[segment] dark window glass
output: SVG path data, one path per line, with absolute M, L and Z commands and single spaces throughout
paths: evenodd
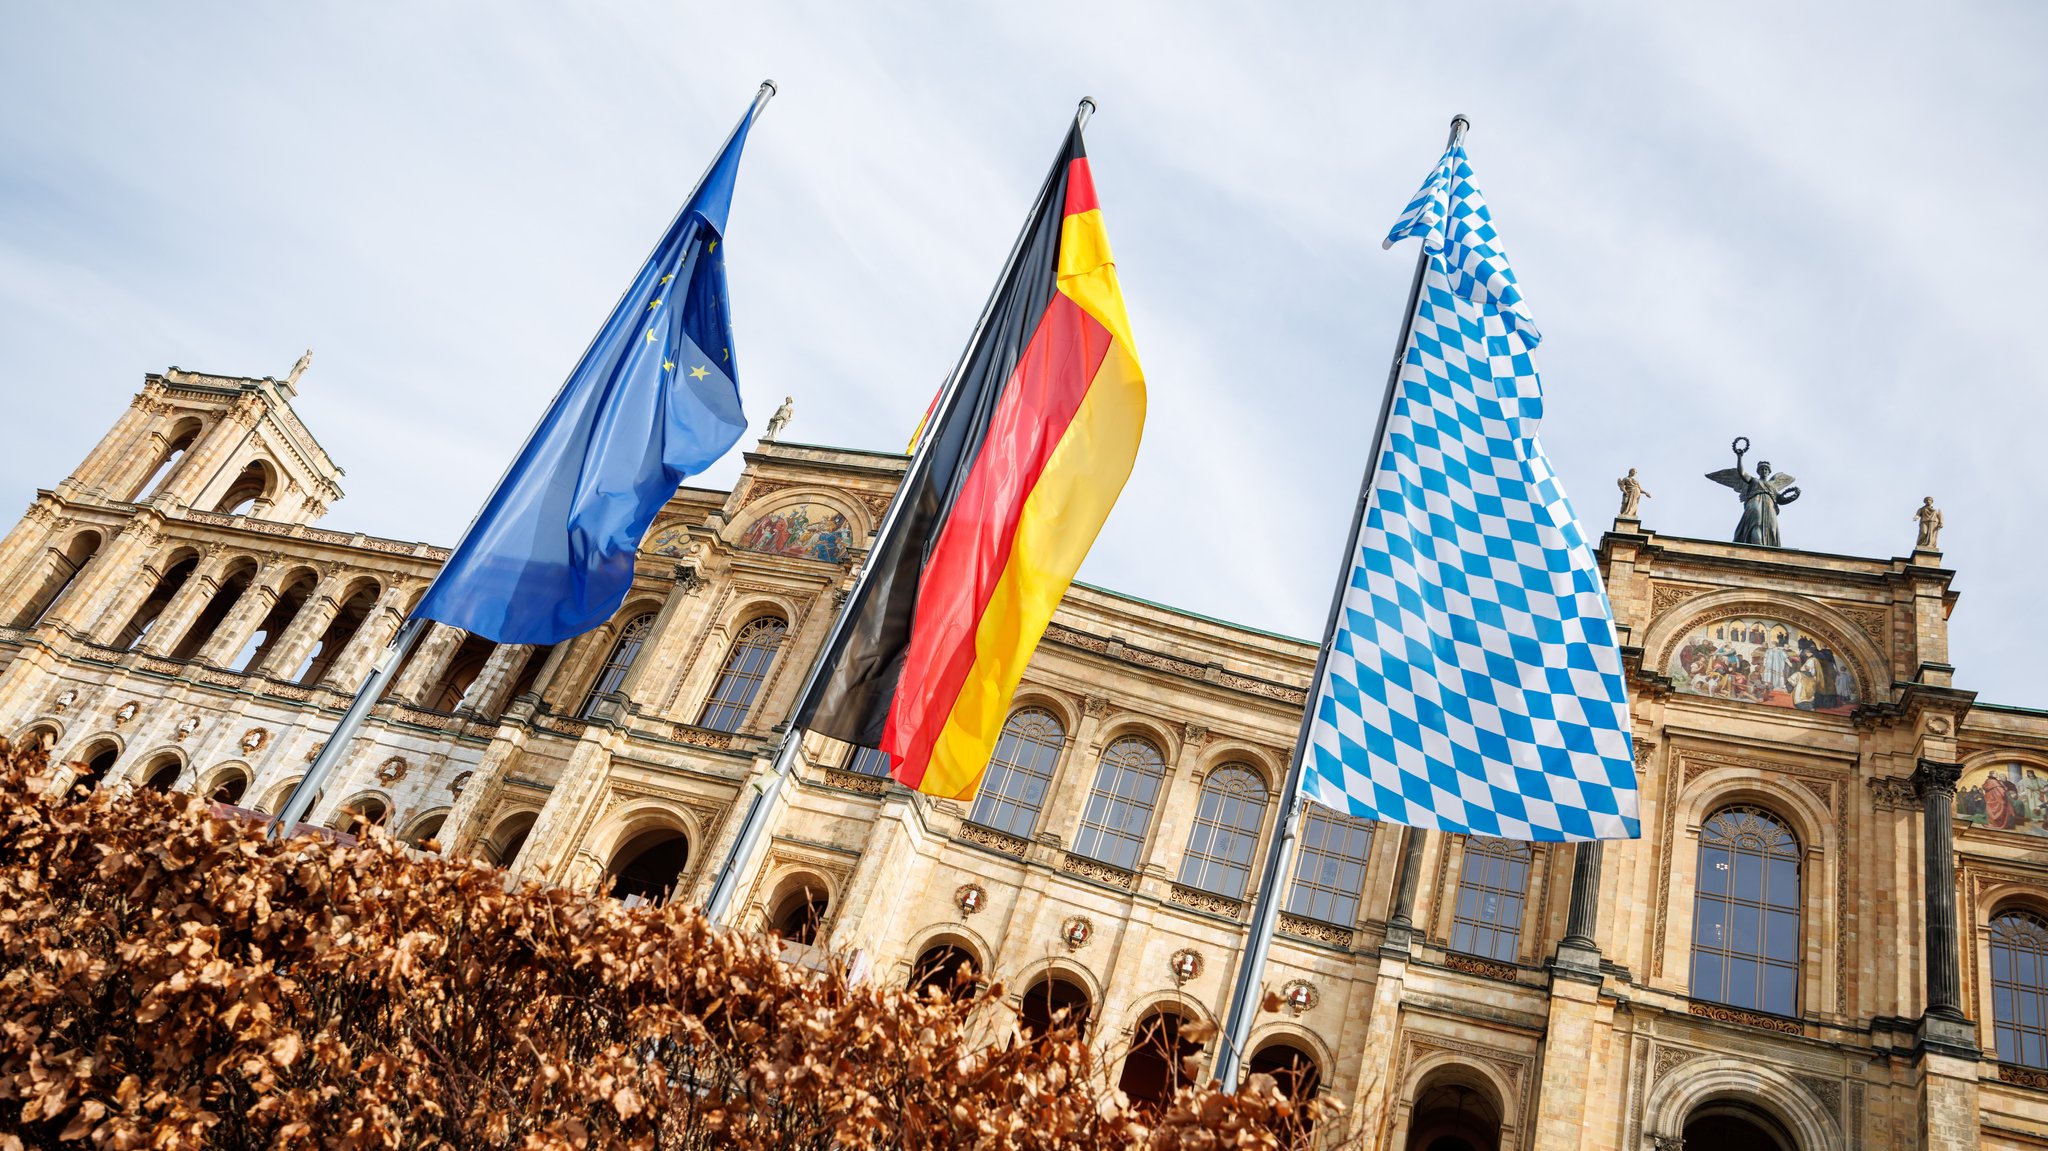
M 699 720 L 699 726 L 727 732 L 736 731 L 744 721 L 787 632 L 787 624 L 779 618 L 769 617 L 755 620 L 742 628 L 729 653 L 724 667 Z
M 1005 725 L 969 815 L 969 821 L 1023 838 L 1031 837 L 1044 802 L 1066 734 L 1058 718 L 1043 709 L 1028 708 L 1012 713 Z
M 594 680 L 579 710 L 580 714 L 587 718 L 594 715 L 596 706 L 603 697 L 617 691 L 631 668 L 652 627 L 654 613 L 647 613 L 633 619 L 625 625 L 600 671 Z
M 877 748 L 855 747 L 847 763 L 847 770 L 860 774 L 884 778 L 890 777 L 890 761 L 887 753 Z
M 1451 948 L 1458 952 L 1509 963 L 1517 962 L 1521 924 L 1532 852 L 1526 843 L 1476 837 L 1467 839 L 1454 915 Z
M 1778 818 L 1760 809 L 1736 806 L 1714 814 L 1702 827 L 1698 884 L 1696 888 L 1691 994 L 1696 998 L 1785 1015 L 1796 1014 L 1800 956 L 1799 843 Z
M 2048 1070 L 2048 1019 L 2048 921 L 2027 912 L 2007 911 L 1992 921 L 1990 939 L 1995 1037 L 1999 1061 Z

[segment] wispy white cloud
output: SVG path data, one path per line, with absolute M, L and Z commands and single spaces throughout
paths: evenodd
M 1616 473 L 1642 466 L 1655 528 L 1718 537 L 1734 523 L 1734 502 L 1703 479 L 1738 433 L 1800 478 L 1808 496 L 1786 516 L 1790 541 L 1821 550 L 1890 555 L 1910 545 L 1911 505 L 1930 493 L 1949 511 L 1948 556 L 1962 571 L 1954 656 L 1966 684 L 2002 700 L 2048 703 L 2032 572 L 2043 560 L 2032 442 L 2048 424 L 2037 191 L 2048 176 L 2040 54 L 2048 17 L 2034 5 L 1499 6 L 1266 8 L 1158 3 L 983 6 L 351 5 L 14 6 L 0 54 L 0 355 L 14 416 L 39 430 L 0 453 L 0 486 L 21 498 L 64 475 L 150 368 L 278 373 L 312 343 L 304 413 L 349 473 L 338 525 L 445 542 L 457 532 L 761 77 L 784 84 L 750 146 L 729 236 L 742 382 L 757 421 L 793 393 L 799 437 L 881 448 L 900 444 L 964 339 L 1076 97 L 1102 101 L 1089 138 L 1153 399 L 1138 472 L 1084 571 L 1085 579 L 1297 635 L 1319 626 L 1412 259 L 1376 242 L 1433 157 L 1451 111 L 1472 114 L 1474 159 L 1546 338 L 1547 446 L 1591 527 L 1604 526 Z

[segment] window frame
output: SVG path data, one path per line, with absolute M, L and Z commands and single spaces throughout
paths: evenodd
M 630 673 L 651 634 L 657 613 L 649 610 L 635 616 L 622 626 L 592 680 L 575 715 L 584 719 L 595 718 L 595 709 L 605 696 L 615 693 Z
M 1084 806 L 1074 841 L 1075 854 L 1123 871 L 1135 872 L 1143 863 L 1165 789 L 1167 766 L 1163 749 L 1145 734 L 1129 733 L 1117 736 L 1103 749 Z M 1129 757 L 1114 758 L 1119 748 L 1141 747 L 1150 752 L 1150 763 L 1127 762 Z M 1135 784 L 1147 779 L 1152 781 L 1151 793 L 1141 801 L 1126 793 L 1125 783 Z M 1142 826 L 1133 834 L 1131 816 L 1143 802 Z M 1130 848 L 1128 863 L 1120 860 L 1119 847 Z M 1110 850 L 1101 850 L 1106 842 Z
M 1041 820 L 1070 737 L 1066 723 L 1057 713 L 1041 705 L 1027 705 L 1015 708 L 1006 719 L 988 767 L 967 818 L 970 823 L 1024 839 L 1031 838 Z M 1049 744 L 1034 735 L 1017 730 L 1021 721 L 1033 721 L 1042 716 L 1057 736 L 1057 742 Z M 1029 791 L 1012 795 L 1010 789 L 1019 781 L 1037 780 L 1041 786 L 1035 801 L 1023 798 Z M 1020 830 L 1014 821 L 1005 821 L 997 804 L 1013 812 L 1029 810 L 1029 818 Z M 1006 743 L 1031 752 L 1029 760 L 1002 758 Z M 1036 770 L 1042 763 L 1043 773 Z
M 1806 897 L 1805 844 L 1791 820 L 1777 811 L 1753 802 L 1718 805 L 1699 825 L 1691 925 L 1685 944 L 1687 960 L 1687 995 L 1694 1000 L 1785 1017 L 1798 1017 L 1805 985 Z M 1754 1001 L 1744 1001 L 1736 987 L 1742 969 L 1738 964 L 1754 967 Z M 1743 895 L 1745 859 L 1752 860 L 1756 875 L 1755 895 Z M 1773 955 L 1774 941 L 1782 939 L 1786 916 L 1790 917 L 1791 939 L 1779 955 Z M 1786 869 L 1773 863 L 1789 865 L 1791 889 L 1789 899 L 1779 902 Z M 1773 990 L 1773 972 L 1783 973 L 1789 984 L 1781 996 Z M 1745 919 L 1755 937 L 1754 948 L 1740 943 Z M 1716 942 L 1702 941 L 1705 934 L 1725 928 Z M 1726 872 L 1725 882 L 1711 878 L 1715 871 Z M 1749 838 L 1759 841 L 1753 849 L 1744 844 Z M 1711 858 L 1718 851 L 1725 859 Z
M 1537 858 L 1531 843 L 1477 836 L 1463 838 L 1458 883 L 1452 895 L 1452 917 L 1448 948 L 1455 953 L 1510 964 L 1519 964 L 1528 918 L 1531 886 Z M 1516 910 L 1510 924 L 1501 909 L 1511 899 Z M 1520 883 L 1516 886 L 1511 869 L 1520 867 Z M 1487 861 L 1484 872 L 1474 870 L 1479 861 Z M 1468 904 L 1467 891 L 1474 897 Z
M 779 658 L 781 648 L 788 640 L 790 628 L 787 619 L 780 614 L 765 613 L 749 620 L 737 629 L 698 716 L 695 726 L 728 733 L 738 732 L 746 725 Z M 743 701 L 735 703 L 728 693 L 728 683 L 750 683 Z M 766 652 L 757 667 L 739 667 L 737 662 L 744 653 Z M 756 643 L 754 637 L 772 628 L 776 633 L 771 644 Z M 720 726 L 727 718 L 730 712 L 730 726 Z
M 1180 885 L 1242 902 L 1260 857 L 1259 847 L 1264 837 L 1266 815 L 1273 799 L 1264 776 L 1249 762 L 1233 761 L 1218 765 L 1205 774 L 1198 793 L 1196 809 L 1184 848 L 1177 880 Z M 1236 809 L 1241 817 L 1247 807 L 1250 815 L 1249 829 L 1241 822 L 1226 824 L 1223 817 Z M 1228 853 L 1241 843 L 1245 852 L 1241 861 Z M 1225 793 L 1225 778 L 1236 791 Z
M 1354 928 L 1364 910 L 1363 892 L 1370 866 L 1370 857 L 1379 823 L 1311 804 L 1304 815 L 1283 910 L 1292 915 L 1345 928 Z M 1357 882 L 1348 892 L 1320 877 L 1328 873 L 1327 867 L 1318 867 L 1316 880 L 1307 879 L 1310 854 L 1337 867 L 1357 866 Z M 1311 848 L 1311 826 L 1317 821 L 1343 836 L 1339 847 L 1349 845 L 1353 833 L 1362 833 L 1363 843 L 1355 859 L 1351 855 L 1329 850 L 1327 837 Z M 1349 903 L 1349 912 L 1337 918 L 1308 909 L 1319 906 L 1334 914 L 1342 900 Z M 1307 895 L 1299 904 L 1296 897 Z
M 1992 1027 L 1991 1053 L 1999 1063 L 2048 1071 L 2048 917 L 2024 905 L 2007 905 L 1991 916 L 1987 925 L 1988 960 L 1984 982 L 1992 1007 L 1988 1017 Z M 2031 983 L 2022 982 L 2017 975 L 2013 942 L 2030 943 L 2026 956 L 2034 975 Z M 2016 922 L 2035 935 L 2033 940 L 2011 940 L 2005 924 Z M 2031 1001 L 2035 1022 L 2027 1023 L 2023 997 Z M 2005 952 L 2007 976 L 2001 977 L 2001 951 Z M 2012 1047 L 2007 1047 L 2008 1032 L 2012 1034 Z M 2010 999 L 2002 996 L 2010 990 Z

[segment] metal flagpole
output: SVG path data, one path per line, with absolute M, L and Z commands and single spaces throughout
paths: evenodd
M 1261 999 L 1260 989 L 1285 886 L 1290 877 L 1292 853 L 1306 805 L 1299 792 L 1316 703 L 1320 697 L 1328 664 L 1330 641 L 1336 629 L 1383 452 L 1389 421 L 1429 261 L 1425 244 L 1418 258 L 1360 489 L 1313 674 L 1307 692 L 1300 726 L 1282 791 L 1278 831 L 1265 860 L 1246 947 L 1238 969 L 1217 1061 L 1216 1077 L 1225 1091 L 1236 1091 L 1252 1027 Z M 1459 142 L 1470 123 L 1460 114 L 1452 118 L 1446 149 Z
M 801 714 L 839 656 L 849 626 L 864 608 L 874 557 L 885 549 L 905 506 L 905 498 L 929 468 L 929 450 L 937 431 L 944 426 L 957 402 L 963 375 L 983 339 L 997 304 L 1029 237 L 1030 223 L 1061 166 L 1057 161 L 1041 185 L 969 340 L 928 418 L 905 473 L 875 534 L 876 540 L 802 685 L 790 714 Z M 726 921 L 747 863 L 754 855 L 782 786 L 793 771 L 804 732 L 792 725 L 783 735 L 770 772 L 755 779 L 739 831 L 721 863 L 702 909 L 714 924 Z M 1082 97 L 1076 110 L 1076 126 L 1083 126 L 1097 107 L 1092 98 Z
M 267 829 L 268 839 L 281 839 L 306 814 L 359 728 L 388 688 L 393 671 L 404 660 L 433 621 L 416 617 L 408 618 L 362 684 L 348 708 L 309 767 Z M 536 421 L 464 531 L 465 539 L 500 489 L 567 388 L 574 373 L 569 374 Z M 750 127 L 767 101 L 779 91 L 773 80 L 763 80 L 742 127 Z M 733 139 L 730 134 L 692 188 L 700 187 Z M 661 234 L 665 238 L 691 204 L 688 198 Z M 602 324 L 577 362 L 588 356 L 604 329 Z M 614 313 L 633 288 L 630 282 L 608 315 Z M 642 268 L 660 249 L 660 240 L 642 262 Z

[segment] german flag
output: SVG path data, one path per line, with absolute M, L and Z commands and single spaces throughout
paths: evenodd
M 927 794 L 962 799 L 976 791 L 1026 664 L 1132 470 L 1145 416 L 1145 391 L 1077 119 L 959 369 L 951 400 L 929 412 L 888 539 L 879 540 L 837 653 L 827 653 L 829 676 L 796 717 L 797 725 L 890 754 L 894 778 Z

